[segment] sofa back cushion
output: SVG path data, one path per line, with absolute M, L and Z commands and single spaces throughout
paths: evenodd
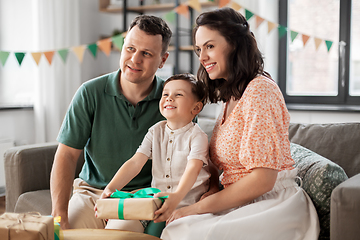
M 289 138 L 291 142 L 296 143 L 319 154 L 324 157 L 340 165 L 345 171 L 348 177 L 351 177 L 360 172 L 360 150 L 359 146 L 360 142 L 360 123 L 345 123 L 323 124 L 303 124 L 291 123 L 289 129 Z

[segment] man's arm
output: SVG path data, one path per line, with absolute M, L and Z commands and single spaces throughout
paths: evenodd
M 71 193 L 77 162 L 82 150 L 77 149 L 69 147 L 63 144 L 59 143 L 55 156 L 50 178 L 50 187 L 52 203 L 52 217 L 60 216 L 61 220 L 60 224 L 62 229 L 66 229 L 70 228 L 68 220 L 68 205 Z

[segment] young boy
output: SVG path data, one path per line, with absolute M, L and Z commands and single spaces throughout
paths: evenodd
M 144 138 L 142 143 L 133 157 L 128 160 L 118 171 L 102 193 L 101 198 L 108 198 L 116 189 L 120 190 L 131 180 L 137 175 L 148 160 L 152 158 L 152 181 L 151 186 L 160 189 L 161 193 L 156 194 L 155 197 L 168 195 L 169 196 L 165 201 L 161 208 L 154 213 L 160 215 L 156 222 L 167 220 L 175 209 L 189 205 L 199 201 L 201 196 L 208 191 L 210 174 L 208 167 L 208 140 L 207 136 L 200 128 L 197 124 L 192 122 L 194 118 L 202 109 L 206 100 L 206 90 L 205 85 L 191 74 L 176 74 L 165 81 L 163 90 L 162 97 L 159 103 L 160 112 L 167 119 L 152 126 Z M 119 220 L 110 219 L 106 228 L 111 228 L 143 232 L 149 221 Z

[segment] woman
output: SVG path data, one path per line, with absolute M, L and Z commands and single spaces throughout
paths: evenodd
M 290 118 L 282 95 L 277 85 L 263 69 L 263 59 L 254 37 L 244 16 L 230 8 L 223 8 L 201 14 L 197 19 L 194 31 L 194 45 L 201 64 L 198 73 L 198 78 L 206 83 L 209 93 L 209 100 L 213 103 L 221 101 L 225 104 L 215 126 L 210 144 L 210 160 L 223 172 L 220 178 L 224 189 L 204 198 L 195 204 L 176 210 L 168 220 L 168 224 L 162 235 L 162 239 L 317 239 L 319 231 L 318 217 L 309 197 L 295 182 L 297 170 L 292 167 L 294 162 L 290 154 L 290 144 L 288 138 L 288 127 Z

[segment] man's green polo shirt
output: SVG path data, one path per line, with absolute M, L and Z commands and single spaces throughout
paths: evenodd
M 148 128 L 159 121 L 164 119 L 159 110 L 159 101 L 162 94 L 163 80 L 157 77 L 154 80 L 154 87 L 149 95 L 134 107 L 120 92 L 119 78 L 120 70 L 91 80 L 90 80 L 81 85 L 74 97 L 69 107 L 61 127 L 57 140 L 66 145 L 78 149 L 84 149 L 85 157 L 85 163 L 80 174 L 80 178 L 84 180 L 90 185 L 99 188 L 103 188 L 106 186 L 123 163 L 133 156 L 143 139 L 148 130 Z M 131 190 L 150 186 L 151 180 L 151 161 L 148 161 L 139 175 L 132 180 L 123 190 Z

